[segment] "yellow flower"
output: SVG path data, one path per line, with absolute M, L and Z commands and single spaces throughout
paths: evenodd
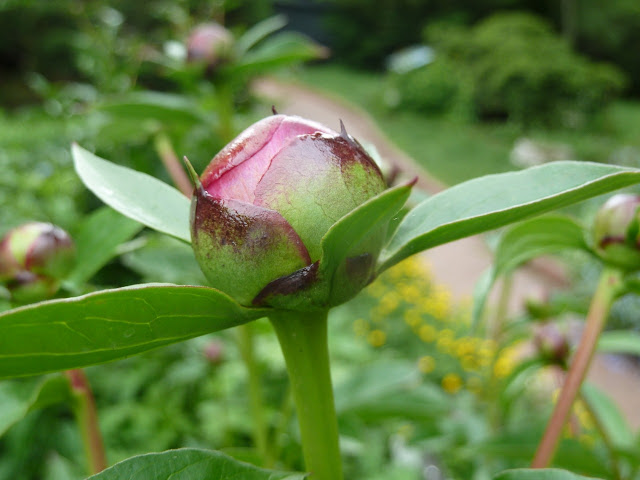
M 431 325 L 426 324 L 421 327 L 420 326 L 419 335 L 420 337 L 423 342 L 431 342 L 435 340 L 436 339 L 436 335 L 437 333 L 435 328 Z
M 501 355 L 495 363 L 494 368 L 494 373 L 495 377 L 499 378 L 503 378 L 508 376 L 512 372 L 514 365 L 513 361 L 510 357 Z
M 461 360 L 461 365 L 464 370 L 468 372 L 479 370 L 480 365 L 476 358 L 472 355 L 465 355 Z
M 422 321 L 422 317 L 419 311 L 412 309 L 410 309 L 405 311 L 404 315 L 403 315 L 405 323 L 412 328 L 418 327 Z
M 437 344 L 437 349 L 444 353 L 449 353 L 450 348 L 453 344 L 453 340 L 449 337 L 446 336 L 442 337 L 442 336 L 438 339 Z
M 379 347 L 383 346 L 386 342 L 386 334 L 383 330 L 375 329 L 370 332 L 367 337 L 368 342 L 374 347 Z
M 418 362 L 418 367 L 421 372 L 425 374 L 431 373 L 435 368 L 435 361 L 433 357 L 426 355 L 428 356 L 421 356 Z
M 456 393 L 461 388 L 463 383 L 461 378 L 457 374 L 449 373 L 442 380 L 442 386 L 445 391 L 452 394 Z

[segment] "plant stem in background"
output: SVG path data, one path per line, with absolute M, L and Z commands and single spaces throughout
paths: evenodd
M 598 338 L 604 326 L 611 307 L 619 292 L 622 281 L 622 274 L 617 270 L 605 267 L 602 273 L 589 309 L 584 330 L 579 344 L 566 377 L 557 402 L 532 463 L 531 468 L 546 468 L 552 459 L 565 423 L 584 379 L 593 355 Z
M 77 369 L 73 370 L 69 370 L 65 372 L 70 382 L 70 387 L 74 397 L 74 403 L 73 408 L 77 423 L 80 429 L 88 463 L 88 468 L 91 475 L 96 474 L 107 468 L 106 456 L 103 441 L 99 427 L 95 402 L 91 388 L 86 375 L 83 370 Z
M 301 434 L 306 469 L 311 472 L 311 480 L 343 480 L 342 465 L 340 455 L 338 429 L 331 380 L 327 336 L 327 312 L 300 312 L 278 311 L 270 316 L 270 320 L 275 329 L 284 355 L 294 397 Z
M 504 275 L 499 298 L 493 320 L 490 326 L 490 338 L 498 342 L 503 334 L 503 332 L 508 313 L 509 302 L 512 294 L 514 280 L 512 272 Z
M 216 94 L 216 100 L 217 112 L 219 120 L 219 128 L 218 133 L 220 137 L 225 143 L 230 141 L 235 137 L 234 114 L 234 93 L 232 85 L 228 83 L 219 84 Z
M 255 361 L 254 350 L 253 332 L 251 324 L 247 324 L 237 327 L 238 339 L 238 347 L 247 372 L 249 400 L 253 427 L 253 439 L 259 454 L 266 467 L 273 467 L 273 462 L 268 443 L 268 432 L 265 420 L 261 382 L 261 372 L 259 366 Z
M 191 199 L 193 187 L 177 156 L 169 138 L 166 134 L 159 132 L 154 139 L 154 144 L 156 151 L 161 159 L 165 168 L 169 174 L 176 187 L 187 197 Z

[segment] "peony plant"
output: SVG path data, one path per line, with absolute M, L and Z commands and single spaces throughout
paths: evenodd
M 192 244 L 194 254 L 211 285 L 201 286 L 147 284 L 97 292 L 67 300 L 55 300 L 0 314 L 0 377 L 31 375 L 111 361 L 267 316 L 273 326 L 284 354 L 297 410 L 306 469 L 313 480 L 340 480 L 343 476 L 327 346 L 328 311 L 364 289 L 376 275 L 407 257 L 431 247 L 508 224 L 609 191 L 640 182 L 640 170 L 582 162 L 557 162 L 530 169 L 478 178 L 430 197 L 408 211 L 404 206 L 412 190 L 412 183 L 386 189 L 380 171 L 360 144 L 342 126 L 340 133 L 312 121 L 276 114 L 248 128 L 218 154 L 200 177 L 191 170 L 195 186 L 191 201 L 175 189 L 147 175 L 110 163 L 74 144 L 72 151 L 78 174 L 90 190 L 117 211 L 149 227 Z M 164 454 L 136 457 L 106 470 L 96 478 L 152 478 L 150 468 L 164 479 L 178 472 L 192 471 L 192 478 L 223 478 L 221 472 L 235 471 L 239 478 L 303 478 L 296 474 L 249 471 L 222 455 L 187 449 Z M 499 478 L 534 478 L 526 472 L 514 472 Z M 53 316 L 65 319 L 53 325 L 47 320 Z M 557 476 L 549 470 L 549 479 L 578 477 Z

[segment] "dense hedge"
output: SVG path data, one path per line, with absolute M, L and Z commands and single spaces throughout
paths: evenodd
M 592 62 L 577 53 L 541 18 L 528 13 L 511 12 L 495 14 L 470 29 L 439 23 L 426 28 L 425 38 L 438 52 L 434 63 L 400 76 L 394 76 L 391 81 L 401 96 L 399 105 L 423 111 L 446 110 L 461 101 L 469 102 L 468 109 L 481 118 L 503 118 L 525 124 L 532 123 L 579 125 L 622 92 L 626 79 L 621 71 L 610 65 Z

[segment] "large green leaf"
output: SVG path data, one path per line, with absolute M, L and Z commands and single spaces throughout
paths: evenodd
M 587 477 L 575 474 L 566 470 L 554 469 L 515 469 L 505 471 L 495 476 L 493 480 L 590 480 L 588 479 L 594 480 L 595 477 Z
M 179 449 L 165 452 L 141 455 L 125 460 L 98 474 L 90 477 L 90 480 L 235 480 L 303 480 L 308 475 L 300 473 L 288 473 L 262 469 L 233 459 L 219 452 L 194 449 Z
M 429 198 L 420 204 L 405 216 L 381 260 L 381 271 L 409 256 L 435 246 L 502 226 L 601 194 L 640 182 L 640 170 L 586 162 L 562 161 L 520 171 L 485 176 L 462 183 Z
M 86 282 L 111 259 L 117 254 L 117 248 L 123 243 L 129 240 L 142 229 L 142 225 L 124 216 L 108 207 L 102 207 L 85 219 L 74 236 L 77 252 L 76 266 L 66 278 L 67 287 L 78 289 Z
M 252 26 L 236 40 L 234 47 L 238 57 L 243 55 L 259 42 L 276 31 L 282 28 L 287 24 L 287 20 L 286 16 L 280 14 L 272 16 L 261 21 Z
M 162 125 L 171 124 L 179 124 L 190 125 L 213 120 L 203 113 L 197 102 L 193 101 L 188 97 L 160 92 L 144 91 L 138 91 L 118 96 L 98 105 L 97 109 L 119 118 L 141 121 L 150 120 Z
M 236 78 L 240 76 L 249 76 L 271 72 L 275 69 L 322 57 L 325 53 L 325 49 L 317 45 L 307 37 L 295 32 L 283 32 L 265 39 L 258 45 L 245 54 L 238 62 L 221 67 L 220 73 L 230 78 Z
M 120 213 L 149 227 L 190 243 L 189 221 L 190 201 L 179 191 L 152 176 L 103 160 L 74 143 L 72 150 L 76 171 L 85 185 L 104 202 Z
M 75 298 L 50 301 L 23 307 L 0 314 L 0 378 L 38 374 L 74 368 L 116 360 L 162 346 L 245 323 L 253 319 L 266 316 L 266 310 L 245 308 L 223 293 L 211 288 L 148 284 L 98 292 Z
M 4 434 L 9 428 L 33 410 L 57 403 L 61 403 L 70 399 L 69 381 L 62 375 L 56 374 L 47 377 L 35 379 L 7 380 L 0 382 L 0 435 Z
M 529 220 L 516 225 L 503 234 L 495 250 L 494 263 L 487 274 L 476 286 L 474 294 L 473 320 L 475 325 L 479 319 L 488 295 L 496 279 L 514 269 L 523 263 L 541 255 L 557 252 L 566 249 L 578 249 L 590 251 L 584 239 L 584 231 L 581 225 L 568 216 L 554 215 Z
M 623 330 L 621 331 L 607 331 L 602 333 L 599 337 L 597 346 L 597 350 L 602 353 L 614 353 L 621 354 L 640 355 L 640 333 L 624 330 Z

